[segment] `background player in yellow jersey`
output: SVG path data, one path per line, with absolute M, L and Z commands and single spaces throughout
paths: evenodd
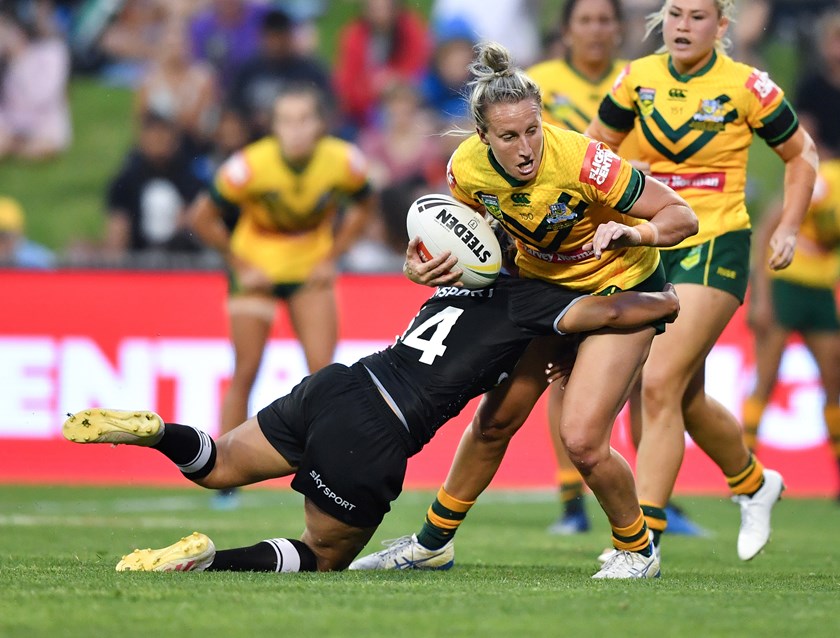
M 757 376 L 755 389 L 743 406 L 744 439 L 748 448 L 755 450 L 759 424 L 775 384 L 782 355 L 791 333 L 799 333 L 816 362 L 825 395 L 824 418 L 840 473 L 840 322 L 838 318 L 835 292 L 840 276 L 840 257 L 837 250 L 840 245 L 840 159 L 821 162 L 813 198 L 802 226 L 793 260 L 787 270 L 773 271 L 766 268 L 765 241 L 782 216 L 781 202 L 765 215 L 756 233 L 758 242 L 757 257 L 752 278 L 749 321 L 756 338 L 756 368 Z
M 337 340 L 337 314 L 334 287 L 338 258 L 353 244 L 370 217 L 371 199 L 365 159 L 354 145 L 326 135 L 326 116 L 323 98 L 314 86 L 302 85 L 289 87 L 276 100 L 274 115 L 274 135 L 257 141 L 232 156 L 219 168 L 210 192 L 199 197 L 192 210 L 195 230 L 205 243 L 223 254 L 229 270 L 229 299 L 227 308 L 235 357 L 234 372 L 221 408 L 222 435 L 247 419 L 248 402 L 274 318 L 277 300 L 285 301 L 292 325 L 303 349 L 310 373 L 331 363 Z M 335 217 L 343 199 L 349 203 L 337 227 Z M 224 217 L 239 214 L 232 233 L 224 222 Z M 223 492 L 218 504 L 230 503 Z
M 643 371 L 642 390 L 643 429 L 637 457 L 637 478 L 640 498 L 649 526 L 659 535 L 668 525 L 663 507 L 670 496 L 683 457 L 685 430 L 722 470 L 741 509 L 742 521 L 738 539 L 738 555 L 743 561 L 753 558 L 769 540 L 771 510 L 784 489 L 781 475 L 762 466 L 743 444 L 739 423 L 730 412 L 704 392 L 705 357 L 744 298 L 749 272 L 750 228 L 744 192 L 748 151 L 755 131 L 785 162 L 784 213 L 770 239 L 769 264 L 772 269 L 786 268 L 792 259 L 798 230 L 812 194 L 817 162 L 813 141 L 800 126 L 782 91 L 765 73 L 726 57 L 724 38 L 734 6 L 733 0 L 667 0 L 649 22 L 649 33 L 661 26 L 665 44 L 663 52 L 632 61 L 622 72 L 586 133 L 616 148 L 632 129 L 639 138 L 640 158 L 650 164 L 653 176 L 676 189 L 691 205 L 700 220 L 699 233 L 662 254 L 668 280 L 676 284 L 683 308 L 679 321 L 654 343 Z
M 469 105 L 478 133 L 461 142 L 447 167 L 450 190 L 457 199 L 496 218 L 517 244 L 516 264 L 522 277 L 541 279 L 577 290 L 606 294 L 620 290 L 660 288 L 663 282 L 659 254 L 652 246 L 675 244 L 696 231 L 696 217 L 674 190 L 646 177 L 599 142 L 541 122 L 541 92 L 535 82 L 512 64 L 507 50 L 494 42 L 479 47 Z M 599 332 L 583 339 L 564 393 L 560 435 L 571 458 L 598 499 L 611 524 L 617 555 L 596 574 L 595 578 L 644 578 L 658 575 L 658 557 L 651 544 L 636 495 L 632 472 L 625 460 L 609 446 L 612 425 L 645 358 L 656 329 L 652 325 L 640 330 Z M 544 342 L 526 352 L 509 380 L 485 395 L 462 439 L 445 483 L 430 509 L 421 533 L 352 564 L 350 569 L 427 568 L 450 564 L 454 556 L 452 536 L 471 505 L 489 484 L 502 459 L 508 443 L 546 387 L 545 367 L 551 355 Z M 416 237 L 408 244 L 406 274 L 416 282 L 431 285 L 450 283 L 460 276 L 452 257 L 423 262 L 418 253 Z

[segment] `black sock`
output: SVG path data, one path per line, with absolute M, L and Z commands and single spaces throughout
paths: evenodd
M 215 464 L 216 456 L 215 443 L 207 433 L 194 427 L 175 423 L 165 423 L 163 435 L 159 442 L 152 447 L 162 453 L 177 465 L 186 478 L 193 480 L 204 478 L 211 472 Z
M 255 545 L 248 547 L 217 551 L 212 564 L 208 567 L 206 571 L 241 571 L 264 572 L 309 572 L 316 571 L 317 565 L 316 557 L 310 548 L 301 541 L 282 538 L 265 540 Z
M 585 514 L 585 510 L 584 499 L 583 495 L 579 495 L 567 500 L 563 503 L 565 515 Z

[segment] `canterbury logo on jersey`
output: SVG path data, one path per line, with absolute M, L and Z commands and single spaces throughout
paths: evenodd
M 530 195 L 527 193 L 515 193 L 511 195 L 511 199 L 514 205 L 519 206 L 531 205 L 530 199 Z
M 603 192 L 608 193 L 617 180 L 620 171 L 621 161 L 605 144 L 592 140 L 587 149 L 579 177 L 580 182 L 593 185 Z

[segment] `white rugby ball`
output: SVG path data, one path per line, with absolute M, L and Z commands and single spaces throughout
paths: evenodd
M 449 250 L 458 259 L 457 268 L 462 271 L 460 282 L 467 288 L 473 289 L 487 286 L 496 280 L 502 265 L 502 252 L 498 241 L 491 227 L 481 215 L 448 195 L 438 194 L 429 194 L 416 199 L 409 208 L 407 216 L 407 228 L 409 239 L 420 237 L 419 251 L 425 262 Z

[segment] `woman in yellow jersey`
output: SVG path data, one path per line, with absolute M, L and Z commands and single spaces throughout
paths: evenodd
M 274 135 L 257 141 L 232 156 L 218 169 L 210 192 L 198 197 L 192 212 L 195 231 L 204 242 L 222 254 L 228 266 L 230 295 L 227 307 L 235 357 L 234 372 L 221 408 L 221 433 L 225 433 L 247 419 L 248 402 L 274 318 L 277 300 L 285 301 L 293 327 L 303 349 L 310 373 L 331 363 L 337 340 L 337 314 L 334 287 L 337 259 L 351 246 L 370 217 L 371 201 L 366 162 L 355 146 L 327 135 L 324 100 L 314 87 L 302 85 L 289 87 L 277 98 L 274 113 Z M 337 208 L 343 198 L 349 203 L 338 226 L 334 228 Z M 239 213 L 233 232 L 228 231 L 224 218 Z M 227 504 L 222 493 L 219 505 Z
M 545 280 L 577 290 L 607 294 L 616 290 L 659 289 L 664 282 L 655 246 L 675 244 L 696 231 L 696 218 L 682 199 L 672 190 L 646 177 L 597 141 L 541 122 L 541 93 L 536 83 L 512 64 L 507 50 L 492 42 L 479 47 L 469 107 L 478 132 L 460 144 L 447 167 L 451 193 L 463 203 L 494 216 L 516 242 L 516 262 L 521 276 Z M 632 473 L 626 462 L 609 445 L 611 427 L 646 356 L 656 329 L 652 326 L 636 331 L 600 333 L 584 338 L 566 385 L 559 430 L 569 455 L 602 505 L 612 526 L 617 555 L 595 578 L 644 578 L 658 575 L 658 557 L 652 548 L 637 499 Z M 493 478 L 509 441 L 546 387 L 545 368 L 550 358 L 551 342 L 539 342 L 521 359 L 511 379 L 485 395 L 470 427 L 466 430 L 447 479 L 418 538 L 357 561 L 352 569 L 374 569 L 404 566 L 433 567 L 442 556 L 446 565 L 453 554 L 452 535 L 468 509 Z M 460 275 L 452 257 L 421 261 L 415 237 L 407 250 L 406 275 L 415 282 L 431 285 L 453 283 Z
M 652 176 L 684 195 L 700 219 L 699 233 L 671 249 L 661 251 L 667 277 L 678 289 L 683 311 L 672 329 L 654 342 L 642 374 L 643 429 L 637 457 L 637 482 L 647 521 L 658 537 L 668 524 L 663 508 L 670 496 L 683 457 L 685 430 L 722 470 L 741 509 L 742 523 L 738 539 L 738 555 L 743 561 L 753 558 L 769 540 L 771 510 L 784 488 L 780 474 L 763 468 L 743 444 L 737 419 L 704 391 L 705 358 L 745 296 L 749 271 L 750 229 L 744 194 L 748 151 L 755 131 L 785 162 L 784 213 L 769 241 L 769 266 L 774 269 L 786 268 L 792 259 L 797 233 L 811 196 L 817 164 L 814 142 L 802 128 L 780 88 L 764 73 L 725 56 L 725 37 L 735 0 L 668 0 L 649 20 L 648 34 L 661 26 L 665 45 L 662 52 L 631 62 L 622 72 L 586 133 L 616 148 L 632 129 L 638 137 L 641 160 L 650 163 Z
M 775 384 L 782 355 L 791 333 L 799 333 L 817 365 L 825 395 L 823 413 L 835 458 L 840 472 L 840 321 L 838 317 L 835 292 L 840 276 L 840 257 L 837 250 L 840 245 L 840 160 L 833 159 L 821 163 L 812 201 L 802 226 L 793 261 L 788 268 L 780 271 L 769 271 L 765 266 L 766 252 L 761 249 L 782 215 L 781 202 L 765 215 L 756 233 L 759 251 L 752 277 L 749 322 L 756 339 L 756 360 L 757 376 L 755 389 L 743 406 L 744 441 L 749 449 L 755 450 L 759 424 Z

